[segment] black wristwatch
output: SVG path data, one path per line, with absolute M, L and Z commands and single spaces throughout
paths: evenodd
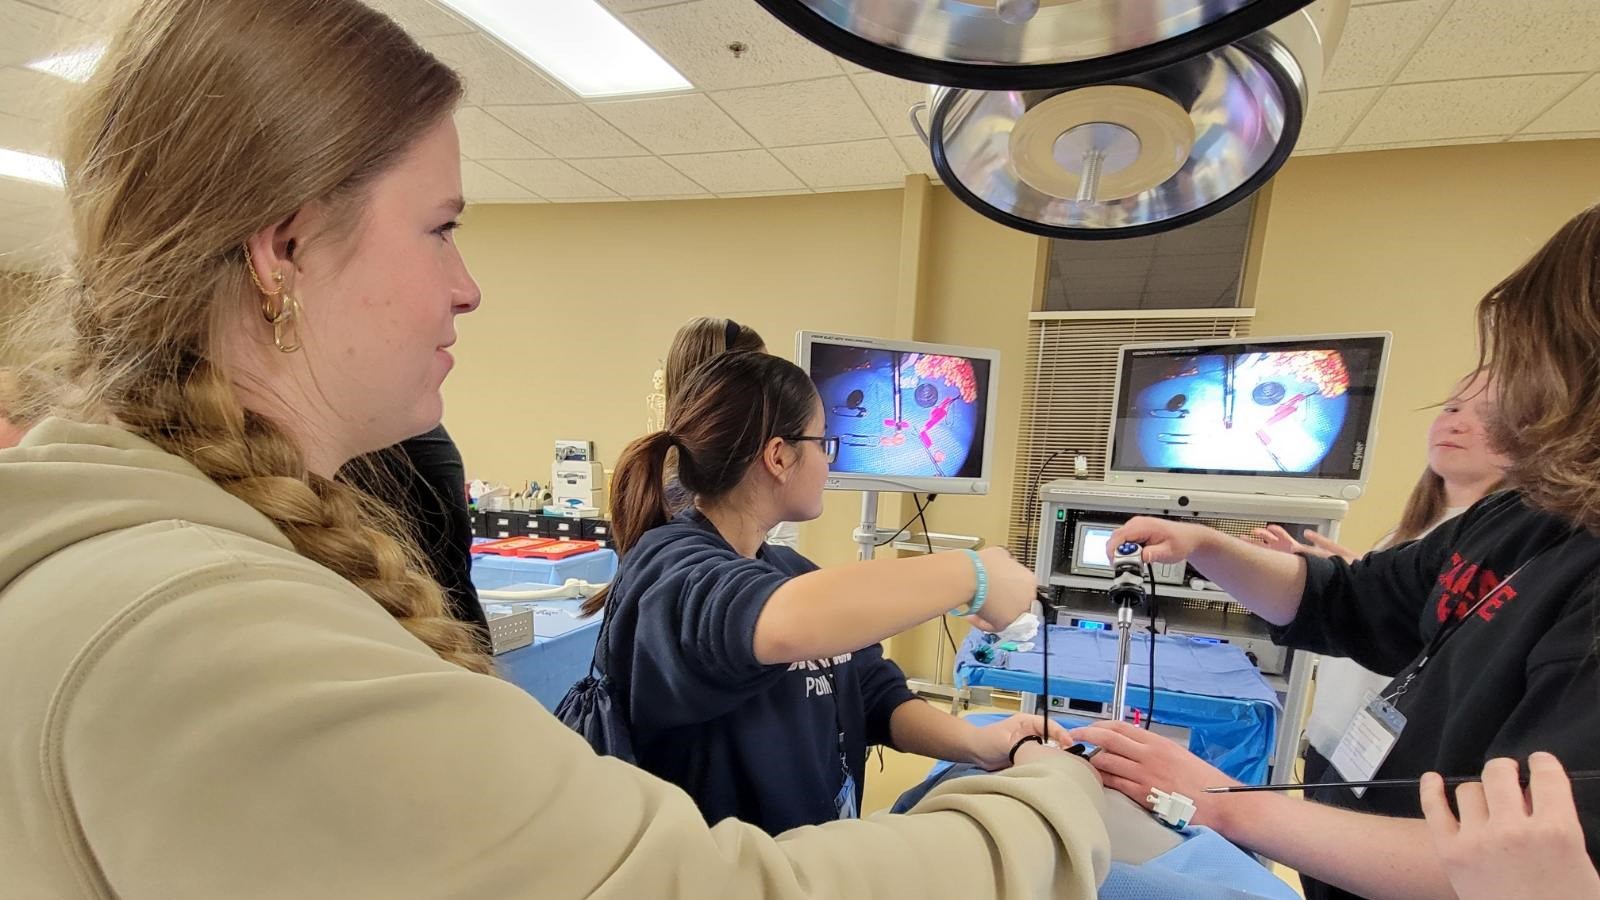
M 1023 737 L 1014 744 L 1009 753 L 1009 758 L 1012 765 L 1016 764 L 1016 755 L 1025 743 L 1035 742 L 1044 745 L 1044 739 L 1040 736 L 1036 734 L 1030 734 Z

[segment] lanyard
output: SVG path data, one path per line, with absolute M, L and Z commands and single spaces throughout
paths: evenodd
M 848 769 L 845 742 L 845 729 L 842 719 L 842 712 L 839 697 L 836 671 L 838 666 L 830 659 L 826 676 L 828 680 L 830 697 L 832 702 L 837 736 L 837 751 L 842 765 L 848 774 Z
M 1393 705 L 1405 693 L 1431 660 L 1437 656 L 1446 642 L 1470 620 L 1482 607 L 1501 593 L 1521 571 L 1547 553 L 1555 545 L 1550 545 L 1522 564 L 1481 597 L 1459 617 L 1444 623 L 1436 633 L 1424 652 L 1402 684 L 1383 699 Z
M 838 787 L 842 792 L 850 781 L 850 757 L 845 752 L 845 716 L 838 700 L 838 665 L 829 659 L 829 669 L 827 669 L 827 690 L 830 700 L 834 701 L 834 729 L 838 736 Z

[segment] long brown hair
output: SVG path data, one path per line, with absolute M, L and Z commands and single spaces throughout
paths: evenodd
M 1570 220 L 1526 263 L 1491 290 L 1478 305 L 1478 331 L 1481 359 L 1497 389 L 1489 430 L 1490 441 L 1512 461 L 1507 478 L 1523 492 L 1533 506 L 1600 533 L 1600 368 L 1600 206 L 1592 206 Z
M 676 450 L 678 480 L 698 500 L 716 500 L 727 495 L 741 483 L 770 441 L 802 436 L 817 408 L 817 391 L 810 378 L 795 364 L 768 354 L 747 352 L 722 354 L 693 372 L 676 405 L 669 408 L 665 430 L 638 439 L 627 447 L 616 465 L 612 486 L 613 533 L 619 553 L 626 554 L 646 532 L 669 522 L 673 513 L 665 488 L 668 452 Z M 592 615 L 605 607 L 605 591 L 584 603 L 583 614 Z
M 1444 479 L 1430 467 L 1425 466 L 1406 502 L 1399 523 L 1389 540 L 1389 545 L 1393 546 L 1418 539 L 1441 520 L 1448 508 L 1448 498 Z M 1445 404 L 1462 398 L 1462 393 L 1471 386 L 1484 371 L 1478 370 L 1458 382 L 1456 390 Z M 1501 478 L 1485 491 L 1485 495 L 1504 489 L 1507 485 L 1506 478 Z
M 665 394 L 669 408 L 694 371 L 713 358 L 727 352 L 764 352 L 765 342 L 754 329 L 725 318 L 698 317 L 688 322 L 677 331 L 670 347 L 664 368 Z
M 450 117 L 463 91 L 459 78 L 387 18 L 354 0 L 144 0 L 118 30 L 69 118 L 63 163 L 77 249 L 70 270 L 29 314 L 34 345 L 60 348 L 34 357 L 40 381 L 29 402 L 79 420 L 116 423 L 197 466 L 210 479 L 272 520 L 301 554 L 352 581 L 443 658 L 478 672 L 492 668 L 467 628 L 446 615 L 440 589 L 419 565 L 419 556 L 388 508 L 351 487 L 308 471 L 303 448 L 277 423 L 244 407 L 219 352 L 225 326 L 259 304 L 248 282 L 244 249 L 248 237 L 315 201 L 328 207 L 332 226 L 309 240 L 349 241 L 357 231 L 372 180 L 395 164 L 418 138 Z
M 1444 479 L 1426 466 L 1407 499 L 1400 521 L 1389 541 L 1390 547 L 1418 539 L 1441 520 L 1449 507 Z M 1503 477 L 1486 491 L 1485 495 L 1504 489 L 1508 483 Z

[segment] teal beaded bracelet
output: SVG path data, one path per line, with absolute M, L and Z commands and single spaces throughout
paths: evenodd
M 987 571 L 982 559 L 976 551 L 968 549 L 964 551 L 969 557 L 973 565 L 976 578 L 976 589 L 972 600 L 965 606 L 951 610 L 951 615 L 962 616 L 977 615 L 987 600 L 989 587 Z

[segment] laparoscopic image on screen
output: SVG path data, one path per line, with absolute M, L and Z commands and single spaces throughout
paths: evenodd
M 819 343 L 811 349 L 811 374 L 819 390 L 826 415 L 828 436 L 840 438 L 839 457 L 831 467 L 834 472 L 920 478 L 977 478 L 982 472 L 988 395 L 989 361 L 959 357 Z
M 1175 356 L 1166 354 L 1134 355 L 1126 360 L 1117 428 L 1118 468 L 1307 475 L 1337 475 L 1360 465 L 1359 456 L 1350 459 L 1351 440 L 1344 439 L 1351 416 L 1351 370 L 1343 353 L 1332 348 Z

